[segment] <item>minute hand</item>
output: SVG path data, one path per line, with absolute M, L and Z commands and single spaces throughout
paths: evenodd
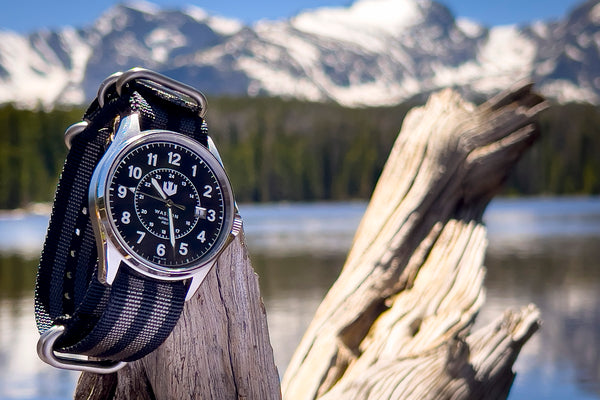
M 170 242 L 173 248 L 175 248 L 176 243 L 174 227 L 173 214 L 172 208 L 170 206 L 168 209 L 169 228 L 169 232 Z

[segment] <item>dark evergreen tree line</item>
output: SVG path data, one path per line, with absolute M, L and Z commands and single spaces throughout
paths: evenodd
M 64 128 L 71 123 L 66 121 L 77 121 L 82 115 L 81 110 L 58 110 L 50 112 L 25 110 L 21 110 L 9 105 L 0 108 L 0 209 L 13 208 L 26 205 L 32 202 L 51 201 L 56 185 L 57 177 L 61 170 L 66 150 L 63 139 Z
M 223 158 L 239 202 L 334 200 L 369 198 L 408 110 L 414 105 L 374 108 L 347 108 L 334 104 L 311 103 L 273 98 L 217 98 L 210 101 L 208 119 L 211 135 L 217 144 Z M 517 166 L 507 184 L 506 193 L 531 195 L 540 194 L 600 194 L 600 107 L 580 104 L 554 106 L 541 116 L 542 137 Z M 51 200 L 66 151 L 63 140 L 64 129 L 81 118 L 83 109 L 44 111 L 21 110 L 11 106 L 0 107 L 0 209 L 13 208 Z
M 600 194 L 600 107 L 587 104 L 569 104 L 551 107 L 540 116 L 541 137 L 537 142 L 525 155 L 516 167 L 512 175 L 508 180 L 506 189 L 507 193 L 529 195 L 596 195 Z

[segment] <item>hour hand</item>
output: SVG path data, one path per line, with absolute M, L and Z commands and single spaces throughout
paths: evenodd
M 151 182 L 152 184 L 156 189 L 162 198 L 166 200 L 167 198 L 167 196 L 156 179 L 155 178 L 151 178 Z

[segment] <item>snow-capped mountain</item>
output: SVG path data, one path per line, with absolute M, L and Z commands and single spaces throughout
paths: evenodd
M 324 8 L 303 12 L 288 20 L 262 21 L 252 26 L 245 26 L 238 21 L 211 15 L 198 8 L 165 10 L 145 1 L 114 6 L 98 18 L 92 26 L 83 28 L 66 28 L 55 31 L 42 30 L 26 36 L 0 30 L 0 103 L 15 102 L 24 105 L 82 104 L 94 97 L 99 83 L 113 72 L 136 66 L 145 66 L 196 86 L 208 94 L 265 95 L 292 97 L 317 101 L 333 101 L 352 106 L 393 104 L 449 86 L 459 88 L 467 94 L 488 96 L 523 78 L 534 80 L 542 93 L 559 101 L 584 101 L 600 104 L 600 0 L 587 0 L 560 21 L 535 22 L 527 26 L 503 26 L 488 28 L 473 21 L 458 19 L 442 4 L 429 0 L 358 0 L 348 7 Z

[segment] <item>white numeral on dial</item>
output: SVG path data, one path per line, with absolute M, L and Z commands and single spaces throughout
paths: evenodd
M 202 231 L 197 235 L 197 239 L 202 243 L 204 243 L 206 240 L 205 236 L 205 232 L 204 230 Z
M 121 222 L 124 224 L 128 224 L 130 223 L 130 219 L 131 215 L 128 211 L 123 211 L 121 219 Z
M 166 248 L 165 244 L 161 244 L 163 243 L 159 244 L 158 243 L 156 251 L 157 255 L 161 257 L 165 255 L 166 253 Z
M 188 244 L 183 242 L 181 243 L 180 244 L 179 253 L 184 256 L 187 255 L 188 251 Z
M 140 179 L 142 176 L 142 169 L 139 167 L 135 167 L 131 165 L 128 167 L 129 173 L 129 177 L 133 177 L 135 179 Z
M 211 210 L 213 209 L 207 211 L 207 220 L 211 222 L 214 222 L 216 219 L 216 214 L 215 210 Z
M 205 190 L 203 194 L 204 197 L 211 198 L 211 194 L 213 189 L 210 185 L 205 185 L 204 188 Z
M 178 153 L 173 152 L 169 152 L 168 155 L 169 158 L 168 162 L 173 165 L 178 166 L 180 166 L 181 155 Z
M 138 244 L 140 244 L 145 236 L 146 234 L 145 232 L 141 231 L 136 231 L 136 232 L 139 236 L 138 240 L 135 242 Z
M 148 153 L 147 155 L 148 159 L 148 165 L 152 166 L 156 166 L 157 164 L 157 154 L 152 153 Z

